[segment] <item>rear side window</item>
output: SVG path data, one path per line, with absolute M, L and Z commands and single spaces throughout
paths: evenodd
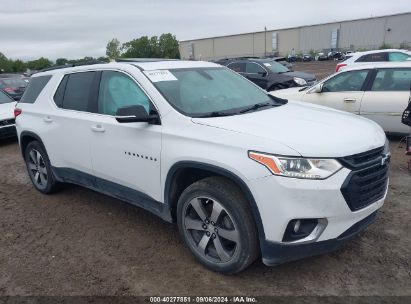
M 371 89 L 373 91 L 409 91 L 411 88 L 411 69 L 380 69 L 377 73 Z
M 253 63 L 247 63 L 246 66 L 246 73 L 256 74 L 258 73 L 262 73 L 266 72 L 260 65 Z
M 19 102 L 20 103 L 34 103 L 38 97 L 41 92 L 47 84 L 51 78 L 51 75 L 45 75 L 47 76 L 32 77 L 24 93 Z
M 1 91 L 0 92 L 0 104 L 9 103 L 15 101 L 10 97 L 6 95 L 6 94 Z
M 96 72 L 82 72 L 80 73 L 75 73 L 65 76 L 59 86 L 57 90 L 54 98 L 57 105 L 62 108 L 67 109 L 79 111 L 88 111 L 89 100 L 93 91 L 93 83 Z
M 387 61 L 387 53 L 383 52 L 379 53 L 375 53 L 361 56 L 360 58 L 355 61 L 357 62 L 378 62 Z
M 411 57 L 411 56 L 403 53 L 397 52 L 390 52 L 388 56 L 389 56 L 389 61 L 404 61 Z
M 243 72 L 244 73 L 246 69 L 246 64 L 243 62 L 233 62 L 235 63 L 231 63 L 226 67 L 228 67 L 232 70 L 236 72 L 241 72 L 239 73 Z

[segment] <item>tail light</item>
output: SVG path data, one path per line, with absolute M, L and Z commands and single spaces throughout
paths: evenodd
M 3 90 L 8 93 L 11 93 L 15 91 L 15 89 L 10 87 L 6 87 L 8 88 L 4 88 Z
M 340 63 L 338 64 L 337 64 L 336 68 L 336 72 L 337 72 L 343 67 L 347 65 L 348 64 Z
M 18 108 L 15 108 L 14 111 L 14 117 L 17 118 L 17 115 L 18 117 L 21 113 L 22 115 L 22 110 Z

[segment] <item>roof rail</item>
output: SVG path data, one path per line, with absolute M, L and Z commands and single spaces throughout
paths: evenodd
M 36 72 L 37 73 L 55 70 L 73 67 L 80 66 L 98 64 L 103 64 L 108 62 L 97 60 L 91 60 L 89 61 L 84 61 L 73 63 L 68 63 L 64 65 L 56 66 L 48 68 L 43 69 Z
M 158 58 L 157 58 L 118 58 L 114 60 L 117 62 L 150 62 L 167 61 L 178 61 L 179 59 Z

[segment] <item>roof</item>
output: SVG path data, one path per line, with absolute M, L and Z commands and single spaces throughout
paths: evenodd
M 186 68 L 209 67 L 220 67 L 220 65 L 214 63 L 202 61 L 175 60 L 161 59 L 151 59 L 147 60 L 143 59 L 129 59 L 127 60 L 121 60 L 120 62 L 116 62 L 93 64 L 86 64 L 78 66 L 72 67 L 71 66 L 65 67 L 65 66 L 36 73 L 34 77 L 45 75 L 51 75 L 63 73 L 77 72 L 81 71 L 90 70 L 100 70 L 108 68 L 118 67 L 118 68 L 131 65 L 136 67 L 142 70 L 156 70 L 173 69 Z
M 364 63 L 345 66 L 341 69 L 345 71 L 350 70 L 368 69 L 377 68 L 399 68 L 403 67 L 407 68 L 411 68 L 411 61 L 406 60 L 408 61 L 390 62 L 382 62 Z
M 402 52 L 406 53 L 411 54 L 411 52 L 407 50 L 401 49 L 381 49 L 379 50 L 373 50 L 357 52 L 350 53 L 350 56 L 360 56 L 364 55 L 377 53 L 390 52 Z

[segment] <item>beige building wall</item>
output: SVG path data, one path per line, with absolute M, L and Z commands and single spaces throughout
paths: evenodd
M 212 60 L 230 57 L 249 56 L 264 56 L 264 54 L 272 54 L 276 53 L 281 56 L 286 56 L 294 48 L 297 53 L 304 53 L 313 50 L 317 52 L 330 49 L 331 45 L 331 34 L 334 29 L 339 29 L 338 48 L 345 49 L 349 49 L 352 45 L 354 49 L 363 48 L 371 49 L 380 47 L 384 42 L 394 47 L 399 47 L 401 42 L 406 42 L 411 48 L 411 13 L 358 20 L 347 21 L 285 29 L 267 31 L 265 39 L 264 32 L 260 32 L 210 38 L 180 42 L 180 54 L 183 59 L 189 59 L 189 45 L 191 41 L 194 46 L 194 59 Z M 272 51 L 272 33 L 277 32 L 277 51 Z M 266 44 L 266 51 L 264 48 Z

